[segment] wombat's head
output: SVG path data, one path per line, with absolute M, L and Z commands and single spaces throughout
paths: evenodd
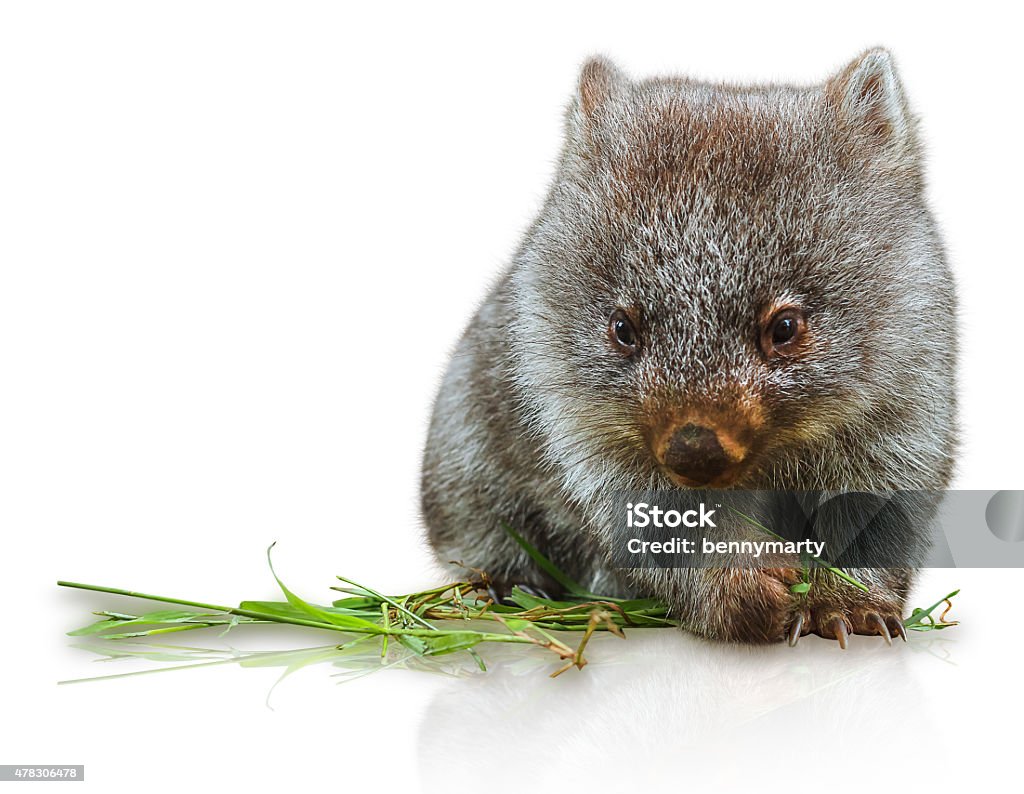
M 955 345 L 952 288 L 924 198 L 915 127 L 889 53 L 872 49 L 822 85 L 737 87 L 670 78 L 632 82 L 603 58 L 586 63 L 568 115 L 566 143 L 554 187 L 514 269 L 516 373 L 549 455 L 583 485 L 610 481 L 639 486 L 785 487 L 785 469 L 800 465 L 788 452 L 857 427 L 873 411 L 876 429 L 891 421 L 908 426 L 939 402 L 952 399 L 949 374 Z

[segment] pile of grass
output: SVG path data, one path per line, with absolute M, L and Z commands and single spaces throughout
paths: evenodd
M 333 589 L 346 595 L 327 607 L 304 600 L 287 587 L 274 571 L 270 548 L 267 552 L 270 569 L 286 601 L 243 601 L 235 607 L 60 580 L 60 586 L 120 595 L 180 606 L 188 610 L 164 609 L 137 615 L 113 611 L 95 612 L 102 619 L 68 633 L 73 636 L 91 636 L 111 640 L 128 640 L 202 628 L 230 629 L 249 624 L 290 624 L 336 632 L 351 637 L 337 647 L 348 649 L 359 643 L 379 642 L 382 657 L 394 641 L 421 658 L 461 652 L 470 654 L 482 671 L 487 668 L 475 648 L 482 643 L 496 642 L 538 646 L 555 654 L 562 664 L 551 674 L 552 678 L 573 667 L 580 669 L 587 663 L 583 654 L 594 631 L 608 631 L 625 638 L 624 629 L 678 627 L 666 604 L 655 598 L 621 599 L 588 592 L 518 535 L 508 530 L 534 561 L 563 588 L 566 594 L 557 600 L 539 597 L 515 588 L 508 599 L 512 603 L 498 603 L 488 594 L 488 580 L 485 572 L 474 572 L 474 577 L 407 595 L 389 596 L 341 576 Z M 945 619 L 957 589 L 926 609 L 916 609 L 902 622 L 909 631 L 933 631 L 957 625 Z M 931 613 L 944 603 L 946 609 L 937 620 Z M 573 642 L 565 632 L 583 634 Z

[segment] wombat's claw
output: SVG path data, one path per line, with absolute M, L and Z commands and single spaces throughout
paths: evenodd
M 519 584 L 515 586 L 521 591 L 526 594 L 537 598 L 541 598 L 547 600 L 554 600 L 550 594 L 542 588 L 534 585 Z
M 802 630 L 804 622 L 804 615 L 802 612 L 797 614 L 789 630 L 788 637 L 788 643 L 790 647 L 795 647 L 802 635 Z
M 881 637 L 888 646 L 892 647 L 893 633 L 906 641 L 906 631 L 899 617 L 886 611 L 878 612 L 862 608 L 856 608 L 849 612 L 830 610 L 819 612 L 812 609 L 810 616 L 813 621 L 811 631 L 826 639 L 835 639 L 842 650 L 847 648 L 852 634 Z M 789 633 L 789 644 L 795 646 L 794 632 L 797 626 L 803 623 L 799 615 Z
M 836 616 L 831 622 L 831 628 L 836 639 L 841 649 L 846 650 L 848 643 L 849 631 L 845 619 L 840 616 Z
M 892 646 L 893 634 L 906 641 L 906 631 L 897 612 L 884 609 L 879 611 L 873 611 L 869 609 L 855 609 L 852 615 L 854 631 L 858 634 L 880 636 L 888 646 Z
M 866 618 L 866 622 L 869 626 L 873 626 L 878 634 L 883 638 L 887 645 L 891 646 L 892 642 L 891 635 L 885 621 L 876 613 L 870 613 Z

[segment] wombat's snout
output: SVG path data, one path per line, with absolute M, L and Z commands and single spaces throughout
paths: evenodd
M 725 484 L 730 481 L 747 455 L 747 448 L 722 430 L 690 422 L 676 427 L 667 432 L 655 452 L 661 463 L 687 485 Z

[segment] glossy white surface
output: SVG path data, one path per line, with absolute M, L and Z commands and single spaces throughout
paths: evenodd
M 835 791 L 858 791 L 871 784 L 926 786 L 938 792 L 1005 781 L 1015 770 L 1018 737 L 1011 716 L 1024 705 L 1016 679 L 1021 646 L 1015 624 L 1016 572 L 960 570 L 929 572 L 920 591 L 929 594 L 958 585 L 965 588 L 952 614 L 964 624 L 887 647 L 877 638 L 854 637 L 847 652 L 817 637 L 805 637 L 796 649 L 780 646 L 753 648 L 710 644 L 673 630 L 631 632 L 625 641 L 603 634 L 591 642 L 586 669 L 548 678 L 555 665 L 547 653 L 492 645 L 482 649 L 490 671 L 480 674 L 465 655 L 424 664 L 393 653 L 382 662 L 375 650 L 344 658 L 332 649 L 294 650 L 326 643 L 318 632 L 275 628 L 237 629 L 225 639 L 207 631 L 169 635 L 159 646 L 107 646 L 176 658 L 103 660 L 93 651 L 66 647 L 21 668 L 16 697 L 18 728 L 5 744 L 4 755 L 36 756 L 87 761 L 87 783 L 103 791 L 132 791 L 130 781 L 157 777 L 167 789 L 199 780 L 261 781 L 265 785 L 319 786 L 394 777 L 411 791 L 444 792 L 486 783 L 489 790 L 514 792 L 529 783 L 617 792 L 684 781 L 703 790 L 791 790 L 795 781 L 822 781 Z M 58 612 L 67 625 L 81 623 L 81 599 L 62 592 Z M 253 651 L 279 651 L 255 659 Z

